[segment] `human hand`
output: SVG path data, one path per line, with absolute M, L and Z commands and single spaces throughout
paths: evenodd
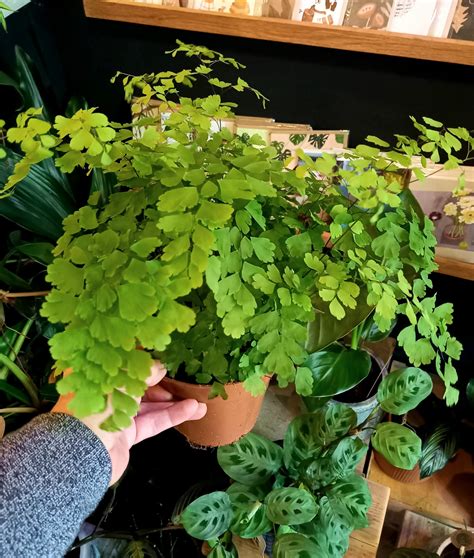
M 98 437 L 102 441 L 110 456 L 112 465 L 111 485 L 118 481 L 128 465 L 130 448 L 141 441 L 187 421 L 201 419 L 206 413 L 207 409 L 206 405 L 193 399 L 174 401 L 171 394 L 158 385 L 167 372 L 159 361 L 155 361 L 151 369 L 151 373 L 147 381 L 149 387 L 141 401 L 138 413 L 134 418 L 130 427 L 118 432 L 109 432 L 101 429 L 100 425 L 110 413 L 110 409 L 98 414 L 81 419 Z M 51 411 L 72 414 L 66 407 L 74 395 L 69 394 L 61 397 Z

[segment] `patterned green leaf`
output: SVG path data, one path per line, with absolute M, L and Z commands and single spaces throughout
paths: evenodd
M 313 496 L 306 490 L 298 488 L 289 487 L 287 488 L 276 488 L 269 493 L 265 500 L 267 507 L 267 516 L 273 523 L 285 525 L 296 525 L 309 522 L 314 518 L 319 508 Z
M 284 534 L 277 537 L 277 541 L 273 548 L 273 554 L 274 558 L 329 558 L 328 554 L 321 547 L 317 542 L 301 534 L 296 533 L 294 534 Z
M 404 414 L 413 409 L 431 393 L 433 384 L 430 375 L 419 368 L 410 367 L 394 371 L 384 378 L 380 384 L 377 391 L 377 398 L 383 410 L 390 413 L 398 415 Z
M 187 533 L 193 537 L 202 540 L 209 540 L 220 536 L 229 529 L 232 518 L 232 512 L 231 501 L 228 495 L 224 492 L 214 492 L 197 499 L 188 506 L 180 516 L 180 520 Z
M 271 478 L 279 469 L 282 463 L 282 449 L 277 445 L 263 437 L 253 433 L 249 433 L 238 441 L 230 445 L 219 447 L 217 453 L 218 462 L 226 474 L 234 480 L 246 485 L 251 486 L 262 484 Z
M 321 449 L 348 433 L 356 425 L 357 417 L 354 411 L 346 405 L 335 403 L 324 407 L 313 413 L 303 414 L 295 418 L 290 424 L 286 433 L 284 443 L 284 461 L 287 468 L 297 470 L 304 461 L 310 457 L 317 455 Z
M 353 529 L 352 518 L 348 518 L 346 510 L 342 504 L 339 506 L 336 500 L 329 501 L 328 497 L 324 495 L 319 499 L 320 510 L 316 518 L 310 523 L 298 527 L 298 531 L 321 542 L 330 557 L 342 558 L 346 554 L 349 544 L 349 536 Z
M 265 491 L 255 486 L 250 488 L 240 483 L 233 483 L 227 491 L 231 501 L 233 512 L 233 517 L 230 529 L 234 534 L 244 538 L 254 538 L 272 530 L 272 524 L 266 513 L 266 503 L 264 505 Z
M 328 502 L 332 509 L 343 515 L 346 519 L 348 524 L 357 529 L 368 526 L 367 513 L 372 501 L 370 492 L 366 480 L 358 474 L 352 473 L 335 484 L 327 493 Z
M 305 472 L 305 476 L 310 480 L 312 489 L 317 489 L 322 486 L 326 486 L 337 480 L 341 479 L 354 472 L 357 466 L 360 462 L 367 452 L 368 448 L 359 438 L 355 437 L 354 438 L 346 437 L 339 442 L 333 451 L 320 458 L 315 460 L 309 464 Z
M 435 426 L 434 428 L 424 440 L 422 446 L 422 451 L 420 461 L 420 478 L 425 478 L 432 475 L 445 467 L 448 462 L 455 454 L 457 447 L 457 438 L 455 430 L 448 424 L 442 423 Z
M 419 460 L 421 455 L 421 440 L 413 431 L 406 427 L 395 423 L 383 423 L 376 426 L 376 432 L 372 435 L 371 440 L 375 450 L 382 454 L 390 463 L 397 467 L 404 469 L 411 470 L 415 467 Z

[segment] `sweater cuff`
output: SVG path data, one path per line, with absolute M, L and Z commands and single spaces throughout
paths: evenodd
M 111 476 L 111 462 L 109 454 L 100 439 L 86 425 L 76 418 L 62 413 L 50 413 L 40 415 L 32 420 L 21 429 L 6 436 L 0 444 L 0 498 L 7 506 L 6 523 L 1 526 L 7 540 L 3 540 L 11 556 L 29 556 L 44 557 L 63 556 L 74 539 L 84 519 L 94 510 L 108 488 Z

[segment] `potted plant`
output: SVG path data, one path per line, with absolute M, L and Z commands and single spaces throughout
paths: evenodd
M 264 145 L 260 136 L 240 137 L 218 123 L 231 118 L 234 105 L 223 101 L 218 94 L 192 99 L 177 91 L 203 77 L 215 90 L 254 91 L 240 76 L 233 82 L 216 78 L 215 69 L 222 64 L 241 70 L 239 63 L 207 48 L 179 43 L 174 53 L 198 60 L 192 69 L 139 76 L 121 75 L 134 114 L 141 114 L 152 98 L 161 102 L 160 110 L 168 115 L 163 128 L 160 116 L 140 118 L 134 123 L 116 124 L 94 109 L 80 110 L 70 117 L 57 116 L 52 126 L 40 119 L 40 109 L 30 109 L 18 117 L 16 126 L 7 131 L 7 141 L 19 145 L 24 154 L 5 185 L 4 193 L 12 190 L 39 162 L 52 160 L 62 172 L 73 172 L 76 168 L 99 169 L 116 177 L 115 191 L 106 202 L 95 192 L 87 204 L 64 220 L 64 233 L 56 245 L 47 276 L 53 287 L 42 309 L 43 316 L 65 328 L 50 343 L 58 374 L 71 367 L 75 372 L 58 381 L 59 392 L 75 392 L 69 408 L 79 416 L 102 411 L 110 397 L 113 413 L 102 426 L 109 429 L 125 428 L 138 407 L 135 398 L 143 394 L 153 352 L 177 366 L 169 371 L 191 383 L 212 384 L 212 396 L 230 395 L 225 384 L 240 381 L 252 396 L 264 394 L 266 376 L 273 373 L 281 387 L 294 381 L 299 394 L 312 395 L 313 375 L 305 363 L 309 353 L 342 337 L 372 312 L 380 330 L 386 331 L 397 313 L 407 315 L 411 323 L 398 337 L 414 366 L 435 361 L 446 386 L 446 400 L 451 405 L 456 399 L 456 373 L 451 360 L 459 357 L 460 345 L 447 331 L 453 309 L 425 296 L 434 262 L 432 225 L 394 175 L 402 168 L 411 168 L 411 156 L 435 146 L 459 151 L 471 138 L 464 128 L 437 131 L 438 140 L 424 141 L 439 124 L 426 118 L 417 141 L 398 135 L 397 146 L 390 150 L 361 145 L 347 155 L 350 165 L 342 169 L 330 153 L 314 161 L 300 153 L 303 165 L 288 171 L 271 146 Z M 204 367 L 203 351 L 189 346 L 189 339 L 199 331 L 200 322 L 215 323 L 213 353 Z M 175 341 L 191 350 L 176 356 Z M 458 165 L 462 159 L 449 153 L 448 164 Z M 388 146 L 381 139 L 367 138 L 380 147 Z M 414 166 L 412 171 L 421 179 L 423 172 Z M 230 367 L 222 373 L 223 356 Z
M 348 404 L 353 408 L 357 415 L 359 424 L 363 422 L 370 416 L 369 426 L 374 426 L 382 417 L 381 409 L 375 415 L 374 410 L 377 405 L 376 389 L 389 370 L 393 348 L 383 343 L 395 326 L 395 319 L 386 332 L 380 332 L 371 315 L 356 326 L 348 336 L 309 355 L 306 364 L 313 374 L 312 395 L 303 398 L 304 404 L 309 411 L 314 410 L 330 399 Z M 365 433 L 361 433 L 362 439 L 368 440 L 370 436 Z
M 358 438 L 351 437 L 351 431 L 356 425 L 355 411 L 341 404 L 326 406 L 313 414 L 302 414 L 290 424 L 282 447 L 258 435 L 250 433 L 236 443 L 218 449 L 218 461 L 225 472 L 234 481 L 226 491 L 218 491 L 198 498 L 185 509 L 178 520 L 192 537 L 207 541 L 212 548 L 210 556 L 236 556 L 231 534 L 244 538 L 252 538 L 268 533 L 277 534 L 272 554 L 275 558 L 305 556 L 328 556 L 330 548 L 333 556 L 342 556 L 347 550 L 349 533 L 354 529 L 367 526 L 367 513 L 371 500 L 366 481 L 354 472 L 356 466 L 368 449 Z
M 217 450 L 218 461 L 225 473 L 234 481 L 226 491 L 218 491 L 198 498 L 185 509 L 178 520 L 192 537 L 208 541 L 213 550 L 209 556 L 234 556 L 231 534 L 246 538 L 253 538 L 269 532 L 276 534 L 274 553 L 275 558 L 306 556 L 343 556 L 347 550 L 350 531 L 367 526 L 367 512 L 371 502 L 366 480 L 354 472 L 367 450 L 367 446 L 355 435 L 366 425 L 357 426 L 357 415 L 349 406 L 339 403 L 325 405 L 313 413 L 302 414 L 293 420 L 288 429 L 282 447 L 252 432 L 233 444 Z M 430 393 L 432 386 L 430 376 L 421 370 L 407 368 L 388 375 L 380 384 L 377 393 L 380 406 L 386 411 L 401 414 L 415 407 Z M 408 468 L 418 459 L 422 442 L 407 427 L 386 423 L 377 426 L 372 436 L 373 445 L 391 461 Z

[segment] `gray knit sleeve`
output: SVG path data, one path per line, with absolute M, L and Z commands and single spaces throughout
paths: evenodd
M 106 448 L 95 434 L 79 420 L 66 414 L 52 413 L 38 416 L 22 428 L 6 436 L 0 443 L 0 556 L 7 558 L 54 558 L 64 556 L 79 530 L 82 522 L 95 508 L 107 489 L 111 476 L 111 462 Z

